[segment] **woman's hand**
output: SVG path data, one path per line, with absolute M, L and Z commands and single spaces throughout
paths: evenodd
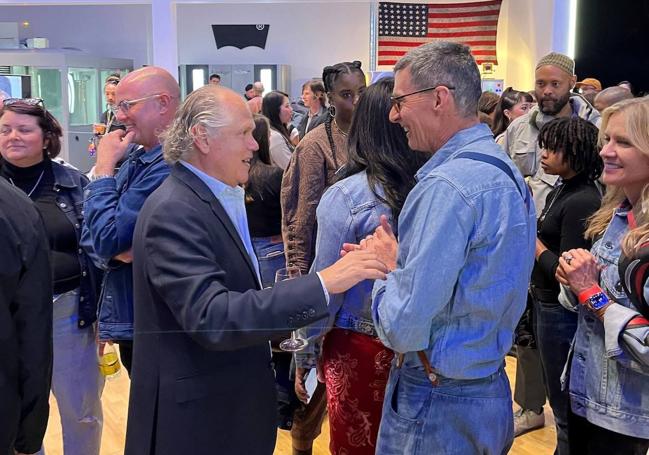
M 572 291 L 577 295 L 595 285 L 598 284 L 598 280 L 600 269 L 595 257 L 588 251 L 580 248 L 581 249 L 573 249 L 562 253 L 559 259 L 561 270 L 560 272 L 558 268 L 556 276 L 561 282 L 561 278 L 565 278 Z

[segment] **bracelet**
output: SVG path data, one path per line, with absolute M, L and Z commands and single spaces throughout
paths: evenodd
M 100 179 L 107 178 L 113 178 L 114 176 L 115 175 L 102 174 L 96 175 L 98 174 L 92 174 L 90 177 L 90 181 L 93 182 Z
M 585 304 L 593 295 L 604 292 L 598 284 L 594 284 L 594 285 L 578 294 L 578 300 L 580 304 Z

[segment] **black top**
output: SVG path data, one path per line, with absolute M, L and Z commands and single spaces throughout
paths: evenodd
M 585 176 L 580 174 L 568 180 L 564 180 L 562 184 L 554 188 L 547 196 L 545 207 L 538 221 L 537 237 L 549 249 L 540 255 L 533 268 L 531 283 L 538 288 L 552 291 L 558 298 L 559 290 L 559 284 L 555 277 L 555 272 L 559 264 L 559 254 L 570 249 L 579 248 L 589 249 L 592 243 L 584 238 L 584 234 L 587 219 L 601 206 L 601 195 L 594 182 L 588 180 Z
M 53 286 L 55 295 L 75 289 L 80 286 L 81 270 L 78 254 L 78 243 L 75 228 L 58 205 L 56 200 L 57 194 L 54 188 L 54 177 L 50 160 L 48 159 L 29 167 L 17 167 L 8 162 L 4 161 L 0 170 L 0 174 L 23 191 L 33 200 L 43 219 L 50 246 Z
M 40 215 L 26 195 L 0 177 L 0 337 L 3 341 L 0 357 L 0 454 L 14 453 L 14 448 L 21 453 L 35 453 L 41 446 L 48 420 L 50 384 L 52 359 L 52 292 L 49 274 L 50 269 L 46 237 Z
M 281 214 L 280 195 L 283 173 L 282 169 L 274 165 L 267 165 L 255 157 L 251 164 L 250 176 L 246 189 L 246 207 L 249 229 L 251 237 L 269 237 L 281 234 Z

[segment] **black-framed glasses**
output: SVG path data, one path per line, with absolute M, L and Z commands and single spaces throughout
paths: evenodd
M 10 106 L 16 104 L 24 104 L 30 106 L 36 106 L 40 105 L 45 110 L 44 100 L 40 98 L 8 98 L 3 100 L 3 106 Z
M 111 111 L 116 115 L 121 111 L 125 114 L 127 114 L 132 106 L 138 103 L 151 99 L 159 97 L 163 95 L 162 93 L 158 93 L 136 99 L 128 100 L 124 100 L 120 101 L 117 105 L 111 107 Z
M 440 87 L 445 87 L 449 90 L 454 90 L 456 87 L 449 86 L 442 84 L 438 84 L 438 85 L 418 90 L 403 95 L 397 96 L 391 96 L 390 99 L 392 107 L 394 107 L 397 113 L 400 113 L 402 101 L 407 97 L 418 94 L 423 93 L 434 90 Z

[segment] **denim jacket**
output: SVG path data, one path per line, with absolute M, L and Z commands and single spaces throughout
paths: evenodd
M 379 335 L 384 345 L 400 353 L 406 353 L 404 367 L 423 369 L 415 351 L 425 350 L 432 366 L 442 377 L 457 379 L 474 379 L 487 377 L 500 369 L 513 340 L 513 333 L 523 311 L 534 258 L 536 231 L 536 214 L 532 203 L 527 208 L 521 193 L 525 188 L 523 178 L 511 161 L 494 141 L 490 130 L 483 123 L 458 131 L 421 167 L 416 176 L 417 183 L 408 196 L 399 217 L 399 243 L 396 269 L 387 275 L 387 280 L 374 282 L 373 317 Z M 506 163 L 516 177 L 516 183 L 502 170 L 491 164 L 455 156 L 464 152 L 476 152 L 489 155 Z
M 366 173 L 360 172 L 334 184 L 325 192 L 317 208 L 317 232 L 315 257 L 310 271 L 320 271 L 336 262 L 339 256 L 343 243 L 352 243 L 357 244 L 368 235 L 373 233 L 380 224 L 380 215 L 387 215 L 393 225 L 391 209 L 375 195 L 370 188 Z M 324 326 L 322 322 L 300 329 L 300 334 L 309 338 L 309 344 L 306 349 L 296 354 L 296 363 L 298 367 L 308 368 L 312 367 L 321 337 L 334 326 L 377 337 L 371 314 L 371 296 L 374 280 L 365 280 L 344 293 L 330 296 L 329 310 L 330 316 Z M 382 188 L 377 186 L 377 192 L 382 195 Z
M 85 219 L 82 237 L 82 247 L 95 252 L 97 264 L 105 269 L 98 314 L 99 326 L 99 339 L 104 340 L 129 340 L 133 338 L 133 291 L 132 264 L 111 259 L 115 256 L 131 249 L 133 233 L 138 214 L 145 200 L 168 176 L 170 169 L 163 159 L 161 145 L 146 152 L 141 148 L 131 151 L 127 159 L 114 177 L 95 180 L 86 187 L 86 198 L 84 207 Z
M 56 199 L 56 204 L 74 227 L 78 243 L 80 242 L 83 216 L 83 196 L 84 188 L 88 183 L 88 179 L 76 169 L 52 161 L 52 170 L 54 178 L 54 190 L 57 194 Z M 90 327 L 96 319 L 97 304 L 102 276 L 102 272 L 93 263 L 88 253 L 83 248 L 78 249 L 81 274 L 79 293 L 77 326 L 81 328 Z
M 570 309 L 575 309 L 579 312 L 578 326 L 573 344 L 570 368 L 569 387 L 573 412 L 584 417 L 595 425 L 620 433 L 649 440 L 649 326 L 628 327 L 628 322 L 639 314 L 625 293 L 621 283 L 617 265 L 621 250 L 621 241 L 628 229 L 627 207 L 617 209 L 602 238 L 593 245 L 591 251 L 601 266 L 600 286 L 614 303 L 606 309 L 603 322 L 596 318 L 591 311 L 578 303 L 574 294 L 563 287 L 559 302 Z M 649 294 L 649 283 L 644 283 L 645 296 Z

